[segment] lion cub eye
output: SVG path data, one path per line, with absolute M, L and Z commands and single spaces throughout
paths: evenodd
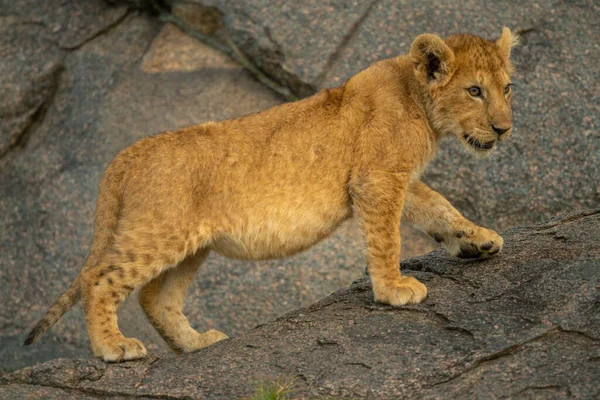
M 482 92 L 480 87 L 476 86 L 473 86 L 468 89 L 468 93 L 472 96 L 474 97 L 478 97 L 481 96 Z
M 511 90 L 512 84 L 507 84 L 504 89 L 504 94 L 507 95 L 511 92 Z

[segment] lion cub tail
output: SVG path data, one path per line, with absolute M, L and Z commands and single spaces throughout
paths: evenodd
M 121 204 L 122 183 L 127 169 L 126 159 L 131 149 L 126 149 L 114 159 L 108 167 L 100 184 L 97 207 L 94 237 L 90 252 L 83 268 L 82 273 L 94 267 L 98 259 L 110 244 L 114 232 L 118 223 Z M 24 346 L 34 343 L 81 299 L 81 272 L 31 331 L 24 342 Z
M 79 278 L 76 278 L 66 291 L 64 292 L 31 331 L 24 342 L 24 347 L 35 342 L 50 328 L 69 310 L 80 300 L 80 289 Z

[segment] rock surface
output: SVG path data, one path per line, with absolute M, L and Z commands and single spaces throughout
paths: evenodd
M 600 209 L 564 215 L 544 223 L 505 231 L 505 248 L 499 256 L 483 261 L 465 261 L 449 258 L 441 250 L 403 262 L 401 269 L 427 283 L 430 295 L 423 304 L 396 309 L 373 302 L 369 280 L 362 279 L 309 307 L 292 312 L 275 321 L 255 328 L 245 334 L 191 354 L 175 357 L 152 357 L 141 361 L 110 365 L 94 360 L 57 360 L 18 371 L 0 378 L 0 398 L 43 397 L 51 399 L 82 397 L 198 399 L 243 398 L 251 395 L 257 382 L 294 380 L 298 398 L 463 398 L 599 398 L 600 389 Z

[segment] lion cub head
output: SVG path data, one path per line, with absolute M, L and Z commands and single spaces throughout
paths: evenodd
M 512 94 L 510 77 L 512 70 L 510 59 L 511 48 L 517 43 L 517 38 L 509 29 L 505 27 L 500 38 L 495 43 L 470 34 L 453 35 L 444 40 L 435 35 L 425 34 L 416 38 L 410 49 L 410 56 L 414 65 L 414 74 L 425 90 L 429 115 L 436 129 L 441 133 L 455 135 L 469 151 L 479 156 L 487 156 L 494 149 L 497 141 L 505 140 L 512 132 L 512 115 L 510 103 Z

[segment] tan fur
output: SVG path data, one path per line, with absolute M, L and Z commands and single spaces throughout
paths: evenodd
M 138 340 L 124 337 L 117 326 L 116 308 L 135 288 L 141 288 L 139 300 L 150 321 L 176 353 L 196 350 L 227 337 L 214 330 L 202 334 L 192 329 L 182 311 L 185 295 L 197 269 L 211 249 L 225 256 L 243 259 L 260 259 L 286 256 L 308 248 L 331 233 L 343 221 L 355 214 L 359 221 L 365 240 L 375 300 L 397 306 L 420 302 L 427 296 L 427 288 L 414 278 L 401 275 L 399 267 L 401 240 L 399 230 L 401 216 L 445 245 L 450 254 L 465 257 L 486 257 L 501 251 L 502 237 L 465 219 L 443 197 L 418 180 L 421 173 L 434 156 L 439 138 L 453 134 L 475 155 L 488 155 L 498 141 L 509 137 L 511 124 L 510 93 L 504 93 L 512 68 L 508 57 L 516 39 L 506 27 L 497 43 L 469 35 L 455 35 L 444 40 L 429 34 L 416 38 L 409 54 L 379 62 L 351 78 L 343 87 L 322 91 L 310 98 L 237 119 L 195 126 L 146 138 L 123 150 L 108 167 L 100 187 L 94 242 L 81 274 L 27 338 L 27 344 L 37 340 L 81 295 L 94 355 L 111 362 L 143 357 L 147 351 Z M 482 97 L 473 97 L 467 90 L 474 85 L 482 87 Z M 502 135 L 492 130 L 492 125 L 504 128 Z

